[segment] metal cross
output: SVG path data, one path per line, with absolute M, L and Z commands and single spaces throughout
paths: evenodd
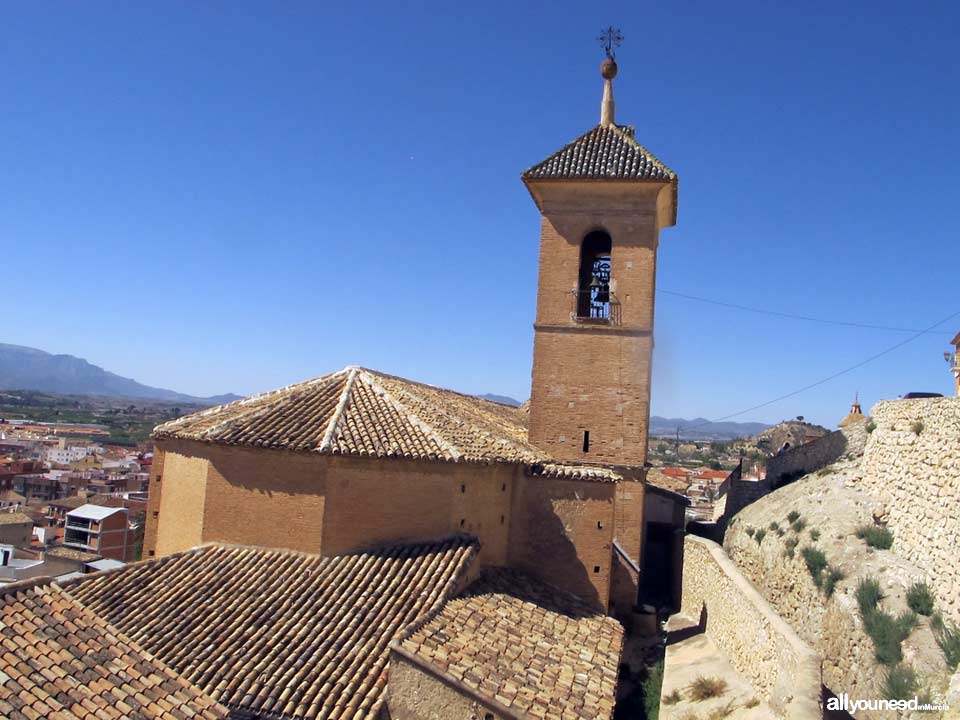
M 619 28 L 615 28 L 611 25 L 600 34 L 596 39 L 604 50 L 607 58 L 611 60 L 615 60 L 615 51 L 621 44 L 623 37 Z

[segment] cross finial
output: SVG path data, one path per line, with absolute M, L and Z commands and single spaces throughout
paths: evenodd
M 620 30 L 610 25 L 596 38 L 603 49 L 607 58 L 611 60 L 615 60 L 615 52 L 623 40 L 623 36 Z

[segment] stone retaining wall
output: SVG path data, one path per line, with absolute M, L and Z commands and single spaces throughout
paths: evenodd
M 797 720 L 812 720 L 823 716 L 820 705 L 821 681 L 819 657 L 790 627 L 739 571 L 720 546 L 706 539 L 688 535 L 685 540 L 682 604 L 681 613 L 696 620 L 706 608 L 706 633 L 723 652 L 737 671 L 750 681 L 759 695 L 782 717 Z
M 877 404 L 872 411 L 875 428 L 868 439 L 859 486 L 883 504 L 882 518 L 894 534 L 894 551 L 908 559 L 928 574 L 927 580 L 937 596 L 941 607 L 954 621 L 960 622 L 960 563 L 956 560 L 960 547 L 960 407 L 960 398 L 934 398 L 928 399 L 885 401 Z
M 767 462 L 766 479 L 776 488 L 784 477 L 790 477 L 794 479 L 818 470 L 836 461 L 846 454 L 857 454 L 862 453 L 866 439 L 866 421 L 830 433 L 807 444 L 792 448 L 780 454 L 770 457 Z

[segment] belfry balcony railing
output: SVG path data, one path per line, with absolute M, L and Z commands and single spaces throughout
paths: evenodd
M 571 290 L 572 300 L 572 313 L 577 322 L 620 325 L 620 302 L 614 293 L 602 287 L 595 287 L 585 290 Z

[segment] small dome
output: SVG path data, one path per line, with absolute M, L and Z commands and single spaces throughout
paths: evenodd
M 611 80 L 617 76 L 618 67 L 615 61 L 607 57 L 603 62 L 601 66 L 601 74 L 604 79 Z

